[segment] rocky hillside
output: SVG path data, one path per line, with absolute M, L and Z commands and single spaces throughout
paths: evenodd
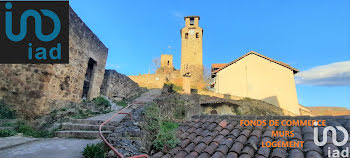
M 344 107 L 306 107 L 309 109 L 316 115 L 319 116 L 335 116 L 346 115 L 350 115 L 350 110 Z

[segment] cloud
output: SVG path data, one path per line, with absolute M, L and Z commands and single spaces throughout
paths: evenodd
M 322 86 L 345 86 L 350 85 L 350 61 L 345 61 L 343 62 L 339 62 L 333 63 L 326 65 L 318 66 L 305 71 L 300 72 L 295 75 L 296 83 L 297 84 L 311 85 Z

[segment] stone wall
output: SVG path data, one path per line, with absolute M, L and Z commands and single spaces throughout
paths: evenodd
M 96 62 L 92 71 L 90 89 L 88 93 L 88 99 L 94 98 L 100 95 L 100 88 L 103 80 L 104 68 L 106 63 L 106 59 L 108 54 L 108 50 L 102 42 L 98 38 L 84 23 L 70 7 L 69 24 L 69 64 L 4 64 L 0 66 L 0 98 L 10 105 L 12 109 L 16 110 L 19 116 L 28 119 L 34 119 L 53 110 L 65 106 L 65 102 L 80 102 L 82 97 L 84 81 L 89 59 L 93 60 Z
M 114 70 L 106 70 L 104 76 L 103 85 L 102 83 L 101 90 L 101 95 L 104 95 L 113 100 L 119 101 L 119 100 L 131 98 L 139 95 L 142 91 L 142 90 L 138 85 L 138 84 L 133 81 L 128 77 L 125 75 L 119 73 Z

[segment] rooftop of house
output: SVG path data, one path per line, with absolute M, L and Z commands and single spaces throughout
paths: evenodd
M 350 138 L 345 145 L 337 147 L 333 143 L 330 138 L 327 139 L 328 141 L 326 145 L 320 147 L 314 144 L 314 131 L 312 126 L 294 126 L 290 127 L 284 126 L 240 126 L 240 120 L 277 120 L 310 120 L 321 119 L 326 120 L 326 126 L 342 126 L 350 133 L 350 116 L 320 116 L 316 117 L 302 116 L 290 117 L 292 116 L 244 116 L 212 115 L 196 115 L 190 120 L 182 122 L 177 131 L 177 136 L 180 140 L 180 143 L 174 148 L 167 152 L 159 152 L 152 156 L 153 158 L 161 157 L 166 158 L 170 157 L 179 158 L 190 158 L 194 157 L 205 158 L 219 158 L 223 157 L 230 158 L 267 158 L 271 157 L 275 158 L 298 157 L 309 157 L 318 158 L 327 157 L 328 147 L 332 150 L 343 150 L 350 146 Z M 264 141 L 276 141 L 304 141 L 303 147 L 262 147 L 261 142 Z M 276 130 L 283 131 L 289 130 L 294 131 L 294 137 L 273 137 L 271 133 Z M 337 140 L 343 140 L 344 136 L 341 132 L 337 132 Z M 318 137 L 322 137 L 324 127 L 319 127 Z M 330 133 L 328 133 L 328 137 L 330 137 Z
M 275 63 L 287 68 L 293 71 L 294 74 L 298 72 L 299 72 L 299 70 L 295 68 L 294 68 L 287 64 L 283 62 L 278 61 L 271 58 L 265 56 L 256 52 L 252 51 L 249 52 L 233 61 L 229 63 L 224 65 L 224 66 L 219 69 L 212 72 L 214 74 L 215 74 L 220 71 L 233 64 L 246 57 L 247 56 L 252 55 L 256 55 L 260 57 Z

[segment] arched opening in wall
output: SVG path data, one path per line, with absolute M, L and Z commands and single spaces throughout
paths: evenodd
M 185 39 L 188 39 L 188 33 L 185 33 Z
M 168 67 L 170 63 L 168 59 L 167 63 Z
M 196 33 L 196 38 L 199 38 L 199 33 Z
M 218 114 L 216 110 L 213 110 L 209 113 L 212 114 L 217 115 Z
M 87 69 L 85 75 L 84 83 L 83 87 L 83 91 L 82 98 L 85 99 L 90 99 L 90 94 L 89 96 L 93 82 L 94 75 L 97 63 L 96 61 L 91 58 L 89 58 Z

